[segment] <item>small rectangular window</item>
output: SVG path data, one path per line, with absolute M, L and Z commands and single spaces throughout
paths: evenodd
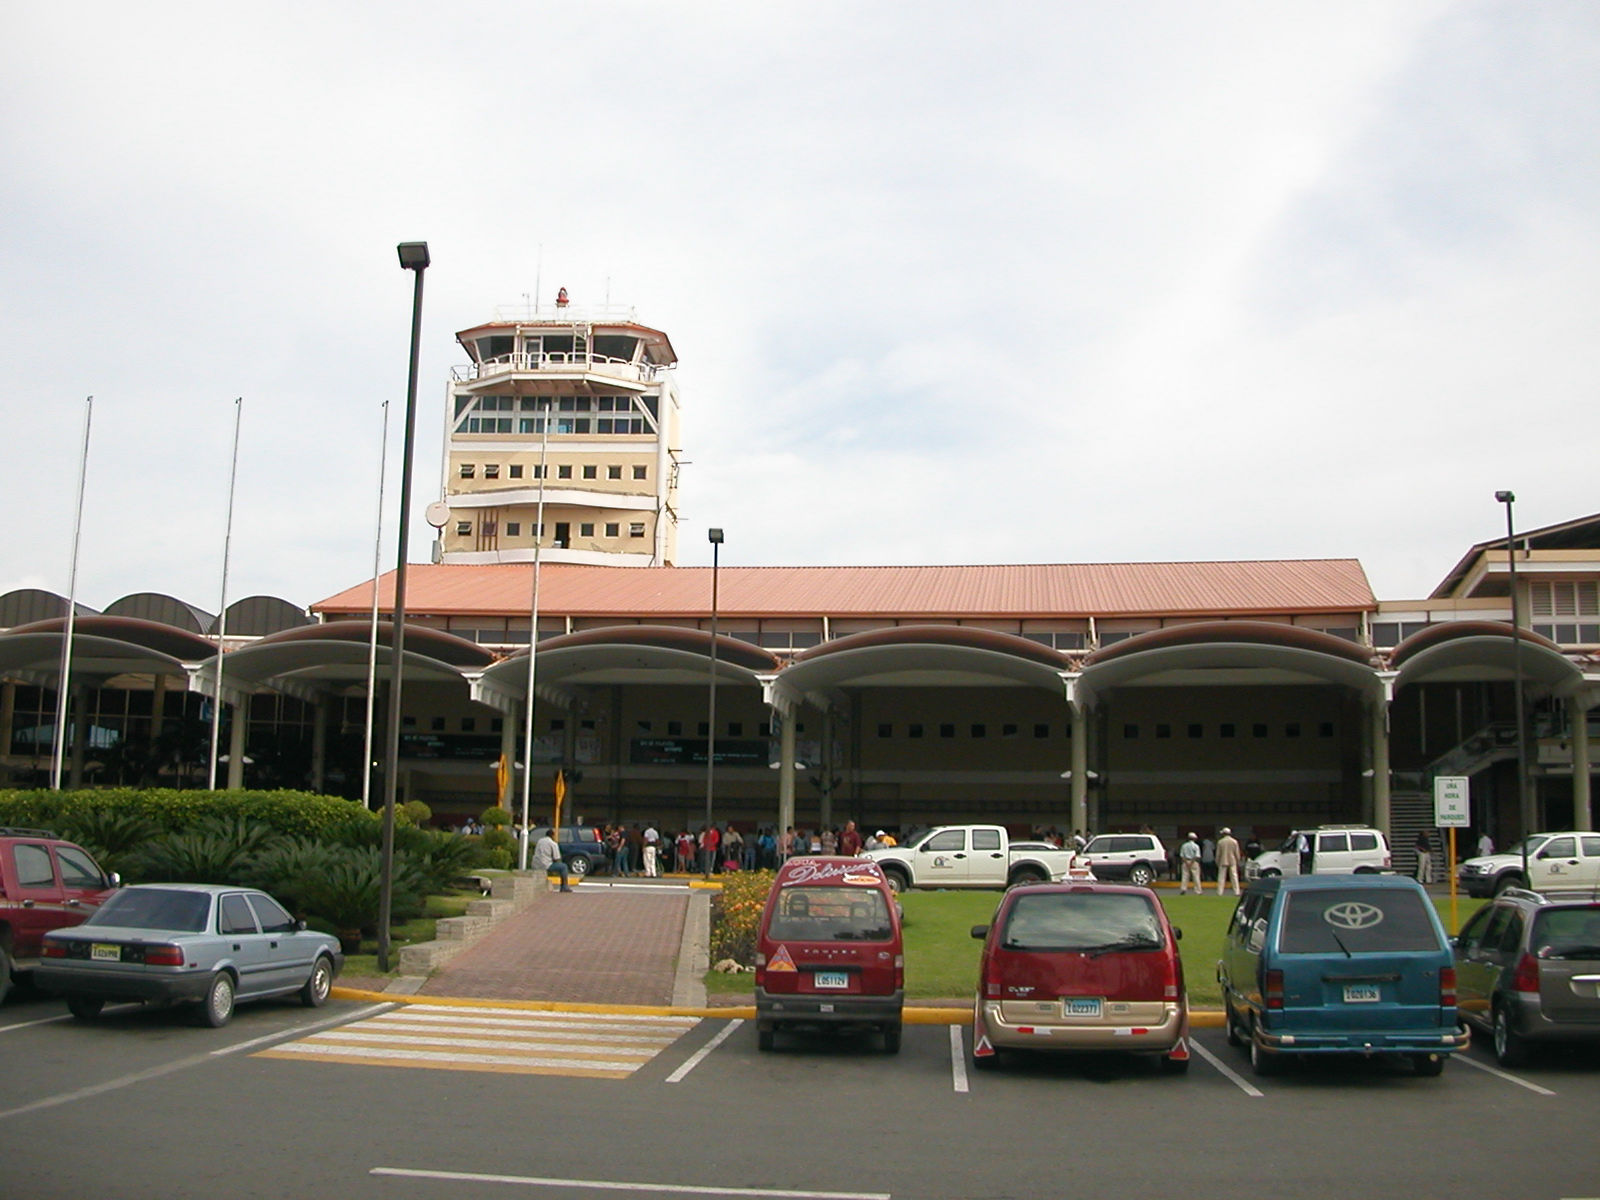
M 634 465 L 632 469 L 632 478 L 635 480 L 646 480 L 648 477 L 648 470 L 646 466 L 642 465 Z
M 445 730 L 446 726 L 445 718 L 441 716 L 437 716 L 430 719 L 430 730 L 441 732 Z
M 682 736 L 682 721 L 673 721 L 668 721 L 666 731 L 668 736 Z
M 1228 723 L 1222 723 L 1219 727 L 1219 737 L 1226 739 L 1233 739 L 1236 735 L 1236 725 L 1228 721 Z
M 594 464 L 585 464 L 582 468 L 582 478 L 586 480 L 593 480 L 597 479 L 597 466 Z
M 1139 725 L 1130 723 L 1123 726 L 1123 737 L 1128 740 L 1136 740 L 1139 735 Z
M 484 468 L 484 479 L 495 479 L 499 478 L 499 464 L 486 464 Z
M 572 468 L 571 464 L 559 464 L 557 471 L 557 479 L 572 479 Z
M 975 723 L 970 726 L 970 736 L 974 739 L 981 739 L 986 738 L 986 724 Z
M 1018 736 L 1019 730 L 1019 726 L 1014 723 L 1006 723 L 1002 725 L 1002 738 L 1014 738 Z
M 893 734 L 893 725 L 888 723 L 880 723 L 877 727 L 877 736 L 882 739 L 892 738 Z
M 1187 734 L 1190 739 L 1198 739 L 1203 737 L 1203 726 L 1199 723 L 1190 723 L 1187 727 Z
M 924 737 L 924 726 L 920 723 L 910 723 L 907 728 L 907 737 L 911 739 L 920 739 Z
M 1050 726 L 1046 723 L 1036 723 L 1033 727 L 1033 736 L 1037 739 L 1048 739 L 1050 736 Z
M 605 536 L 609 538 L 617 538 L 620 533 L 620 527 L 618 523 L 614 522 L 609 522 L 605 524 Z
M 1172 732 L 1171 724 L 1159 723 L 1155 727 L 1155 737 L 1158 739 L 1170 739 Z
M 1322 738 L 1332 738 L 1334 735 L 1334 726 L 1332 722 L 1320 722 L 1318 728 L 1318 736 Z
M 1252 726 L 1252 735 L 1254 738 L 1263 739 L 1268 736 L 1268 726 L 1263 723 L 1254 723 Z
M 620 480 L 622 477 L 622 469 L 620 465 L 608 465 L 607 472 L 607 478 L 610 480 Z
M 946 739 L 951 739 L 955 737 L 955 725 L 952 723 L 941 723 L 939 727 L 939 737 Z
M 461 463 L 459 470 L 460 478 L 467 479 L 475 478 L 475 464 L 469 463 Z
M 630 532 L 629 536 L 632 538 L 643 538 L 645 535 L 645 526 L 643 522 L 634 522 L 630 524 Z
M 464 717 L 460 719 L 460 728 L 462 733 L 471 733 L 476 731 L 476 718 L 472 717 Z
M 508 467 L 509 477 L 513 479 L 522 479 L 524 476 L 524 468 L 522 464 L 510 464 Z
M 704 721 L 698 722 L 697 731 L 699 736 L 704 737 L 709 737 L 709 723 Z
M 734 738 L 743 737 L 743 727 L 741 722 L 729 721 L 727 728 L 727 736 Z
M 1291 739 L 1300 737 L 1301 731 L 1301 725 L 1297 722 L 1290 722 L 1285 724 L 1284 729 L 1284 736 Z
M 456 532 L 458 536 L 467 536 L 471 534 L 473 526 L 471 521 L 466 520 L 456 522 Z
M 507 522 L 506 527 L 506 533 L 508 537 L 516 537 L 520 536 L 520 522 Z
M 593 538 L 595 531 L 595 524 L 591 522 L 580 523 L 580 536 L 587 538 Z

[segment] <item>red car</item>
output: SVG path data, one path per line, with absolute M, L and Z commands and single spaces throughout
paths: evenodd
M 1177 942 L 1182 933 L 1170 924 L 1156 895 L 1149 888 L 1091 883 L 1020 886 L 1005 893 L 991 925 L 973 927 L 971 936 L 984 940 L 974 1012 L 973 1061 L 975 1068 L 994 1068 L 1002 1051 L 1117 1051 L 1156 1055 L 1169 1073 L 1185 1072 L 1189 1063 L 1187 998 Z
M 0 826 L 0 1000 L 6 995 L 15 975 L 20 976 L 32 970 L 40 956 L 42 936 L 53 929 L 79 924 L 111 894 L 116 885 L 115 877 L 106 874 L 87 851 L 44 830 Z

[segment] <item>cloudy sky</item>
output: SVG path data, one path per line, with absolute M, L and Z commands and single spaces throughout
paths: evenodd
M 464 357 L 452 335 L 531 294 L 626 304 L 674 340 L 685 407 L 682 562 L 707 563 L 706 526 L 725 527 L 724 564 L 1073 562 L 1358 557 L 1383 599 L 1424 596 L 1471 544 L 1504 532 L 1495 489 L 1515 488 L 1519 528 L 1600 512 L 1593 473 L 1600 427 L 1600 7 L 1588 1 L 1513 2 L 759 3 L 46 4 L 0 0 L 0 426 L 9 442 L 0 586 L 67 590 L 86 396 L 95 396 L 76 593 L 97 609 L 130 592 L 158 589 L 214 611 L 220 588 L 236 396 L 243 404 L 228 599 L 266 592 L 309 604 L 371 575 L 383 403 L 392 401 L 383 562 L 392 567 L 411 291 L 395 243 L 429 241 L 411 561 L 429 553 L 421 507 L 438 493 L 445 379 Z

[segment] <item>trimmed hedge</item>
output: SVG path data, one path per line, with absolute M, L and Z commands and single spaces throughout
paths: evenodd
M 144 819 L 162 831 L 177 832 L 212 818 L 234 818 L 267 826 L 275 832 L 287 836 L 341 839 L 367 825 L 377 824 L 381 817 L 350 800 L 300 791 L 223 791 L 116 788 L 69 791 L 37 790 L 0 790 L 0 825 L 49 828 L 64 837 L 80 818 L 85 823 L 102 819 L 98 814 L 116 813 Z

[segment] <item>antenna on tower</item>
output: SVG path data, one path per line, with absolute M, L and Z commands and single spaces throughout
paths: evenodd
M 538 315 L 539 309 L 540 285 L 542 270 L 542 242 L 538 246 L 536 261 L 536 282 L 534 294 L 534 315 Z

